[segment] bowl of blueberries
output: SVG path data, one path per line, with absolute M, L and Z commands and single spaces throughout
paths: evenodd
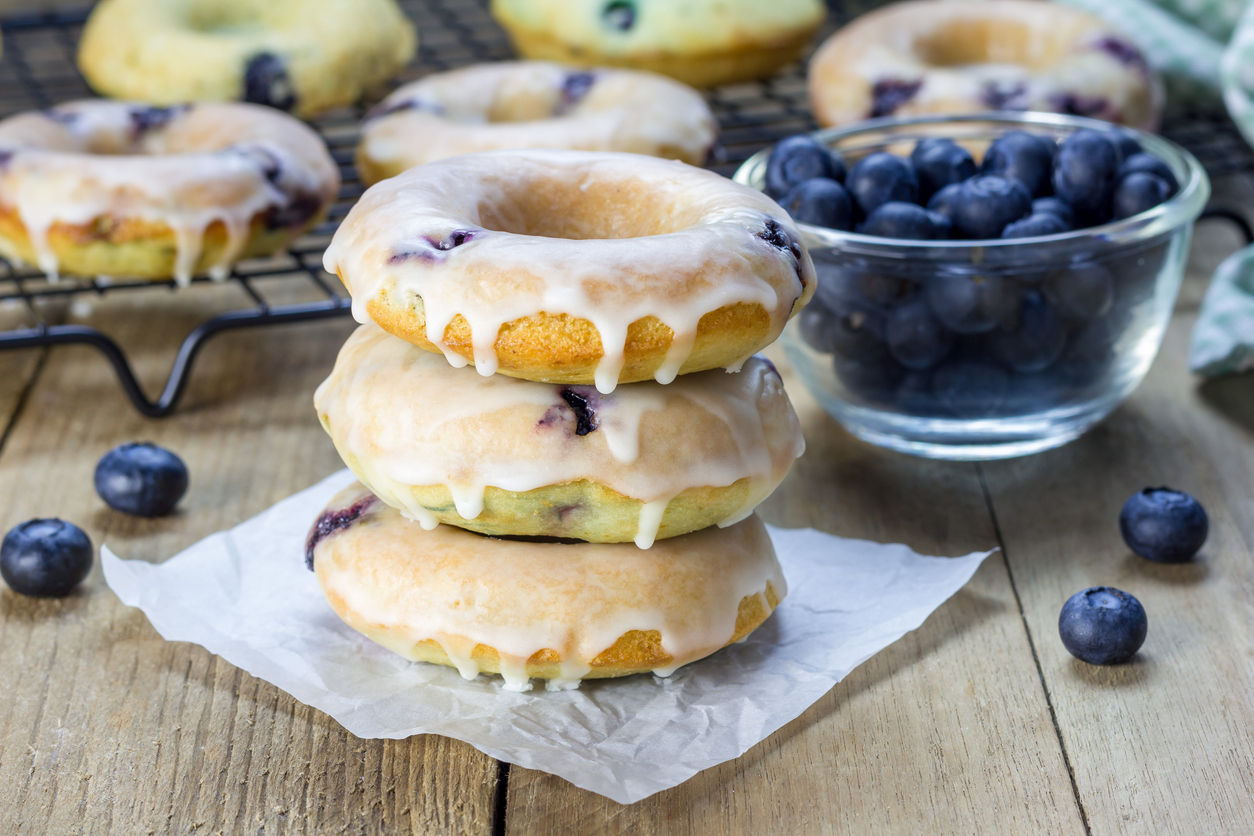
M 785 331 L 783 346 L 806 384 L 829 413 L 860 439 L 926 457 L 966 460 L 997 459 L 1034 453 L 1071 441 L 1110 413 L 1139 384 L 1157 353 L 1181 284 L 1194 222 L 1209 200 L 1210 184 L 1197 159 L 1176 144 L 1152 134 L 1079 117 L 1042 113 L 999 113 L 876 120 L 789 138 L 747 160 L 734 178 L 774 197 L 799 224 L 816 267 L 818 283 L 814 299 Z

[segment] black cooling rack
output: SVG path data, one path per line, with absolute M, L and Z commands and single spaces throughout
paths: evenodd
M 172 292 L 196 294 L 210 280 L 201 278 L 181 290 L 172 282 L 47 279 L 37 272 L 0 262 L 0 306 L 21 306 L 28 321 L 24 327 L 0 332 L 0 350 L 74 343 L 94 346 L 110 361 L 126 394 L 141 413 L 155 418 L 170 415 L 185 390 L 196 356 L 207 340 L 223 331 L 337 317 L 348 313 L 350 301 L 335 278 L 321 270 L 321 256 L 328 239 L 362 190 L 352 163 L 359 121 L 370 101 L 358 107 L 341 109 L 314 120 L 340 169 L 343 185 L 328 218 L 278 257 L 240 262 L 225 281 L 241 289 L 241 308 L 211 316 L 190 332 L 179 347 L 165 385 L 155 399 L 145 393 L 120 345 L 96 328 L 56 322 L 59 301 L 165 286 Z M 93 95 L 75 67 L 75 51 L 88 8 L 0 18 L 4 49 L 0 67 L 0 117 Z M 803 65 L 799 63 L 767 81 L 723 87 L 708 94 L 722 130 L 708 167 L 728 176 L 754 152 L 788 135 L 815 129 L 806 101 Z M 463 65 L 513 57 L 508 39 L 487 13 L 486 0 L 401 0 L 400 4 L 420 30 L 417 59 L 400 73 L 400 82 Z M 1213 176 L 1254 171 L 1254 153 L 1223 113 L 1193 113 L 1173 117 L 1162 133 L 1190 149 Z M 829 30 L 879 4 L 880 0 L 830 0 Z M 316 300 L 294 304 L 273 304 L 265 293 L 281 287 L 286 292 L 299 285 Z M 1245 229 L 1250 230 L 1240 214 L 1217 212 Z

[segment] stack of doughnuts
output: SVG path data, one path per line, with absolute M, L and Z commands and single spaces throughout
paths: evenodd
M 333 608 L 349 625 L 406 658 L 454 666 L 466 677 L 499 672 L 507 689 L 526 690 L 539 677 L 552 689 L 575 687 L 583 679 L 650 672 L 664 675 L 747 635 L 767 618 L 787 591 L 769 536 L 753 509 L 778 486 L 805 445 L 777 371 L 756 353 L 813 294 L 814 268 L 785 212 L 758 192 L 682 163 L 631 154 L 522 150 L 482 152 L 422 165 L 370 188 L 337 231 L 324 260 L 350 291 L 359 326 L 314 397 L 320 420 L 359 482 L 334 498 L 310 530 L 305 557 Z

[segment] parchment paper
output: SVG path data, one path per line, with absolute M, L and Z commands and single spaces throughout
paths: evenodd
M 304 566 L 304 539 L 310 525 L 331 496 L 354 479 L 344 470 L 230 530 L 213 534 L 162 564 L 122 560 L 106 547 L 101 549 L 105 580 L 124 603 L 142 609 L 158 632 L 168 640 L 194 642 L 332 717 L 361 738 L 399 738 L 433 732 L 462 740 L 494 758 L 561 776 L 576 785 L 627 804 L 677 785 L 702 770 L 736 757 L 800 714 L 859 664 L 922 623 L 930 613 L 967 582 L 988 553 L 952 558 L 921 557 L 906 547 L 839 538 L 812 530 L 770 529 L 790 591 L 771 618 L 744 642 L 682 669 L 668 679 L 645 676 L 586 682 L 576 691 L 512 693 L 502 689 L 496 676 L 464 681 L 454 669 L 403 660 L 345 626 L 326 603 L 314 577 Z

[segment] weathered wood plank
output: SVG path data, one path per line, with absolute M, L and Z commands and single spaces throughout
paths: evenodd
M 1162 350 L 1144 385 L 1105 424 L 1074 444 L 1039 457 L 984 466 L 991 497 L 1085 811 L 1094 833 L 1233 833 L 1254 831 L 1254 679 L 1251 607 L 1254 597 L 1254 382 L 1249 375 L 1199 386 L 1186 371 L 1187 342 L 1210 267 L 1236 244 L 1224 230 L 1202 228 L 1195 249 L 1194 267 Z M 1093 584 L 1111 584 L 1138 596 L 1148 612 L 1150 628 L 1143 650 L 1127 665 L 1102 669 L 1071 659 L 1057 635 L 1057 616 L 1064 601 L 1074 592 Z M 1122 542 L 1116 521 L 1123 502 L 1138 489 L 1162 483 L 1191 492 L 1209 509 L 1212 525 L 1210 538 L 1196 563 L 1172 566 L 1154 564 L 1134 556 Z
M 325 716 L 195 646 L 162 641 L 139 611 L 125 607 L 108 591 L 97 566 L 81 591 L 62 601 L 36 601 L 0 590 L 0 833 L 266 832 L 275 833 L 489 832 L 494 812 L 497 763 L 464 744 L 431 735 L 400 741 L 358 740 Z M 0 456 L 0 525 L 3 529 L 33 516 L 63 515 L 124 556 L 160 560 L 214 531 L 234 524 L 342 466 L 311 409 L 312 393 L 353 324 L 346 320 L 224 335 L 206 347 L 183 409 L 172 420 L 144 420 L 126 403 L 106 362 L 86 348 L 54 348 Z M 153 389 L 167 372 L 178 339 L 211 311 L 240 305 L 238 288 L 197 288 L 186 294 L 160 290 L 100 300 L 86 320 L 118 336 Z M 92 473 L 98 457 L 117 442 L 147 438 L 176 450 L 188 462 L 192 477 L 191 490 L 175 516 L 158 520 L 131 519 L 107 509 L 92 491 Z
M 1082 832 L 1082 823 L 1004 565 L 996 556 L 985 563 L 971 583 L 930 618 L 922 628 L 867 662 L 802 716 L 736 761 L 703 772 L 687 783 L 631 806 L 619 805 L 542 773 L 512 767 L 509 777 L 507 829 L 512 833 L 917 833 L 923 828 L 937 832 Z M 762 509 L 767 520 L 784 526 L 813 526 L 846 536 L 905 542 L 927 554 L 960 554 L 994 545 L 995 535 L 972 465 L 927 462 L 879 451 L 849 437 L 790 379 L 789 389 L 802 417 L 809 449 L 788 479 Z

